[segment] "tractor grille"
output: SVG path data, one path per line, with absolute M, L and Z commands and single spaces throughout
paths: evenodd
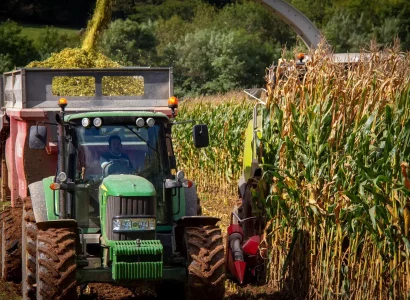
M 139 232 L 119 233 L 114 233 L 112 230 L 112 220 L 114 217 L 135 216 L 155 216 L 155 209 L 156 205 L 154 196 L 144 197 L 119 197 L 109 196 L 107 200 L 106 222 L 107 226 L 107 235 L 108 239 L 113 240 L 134 240 L 137 238 L 143 239 L 148 238 L 150 233 L 138 231 Z

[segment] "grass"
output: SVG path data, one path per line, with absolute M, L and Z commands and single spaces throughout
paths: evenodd
M 46 32 L 47 25 L 26 24 L 19 24 L 23 27 L 22 31 L 22 35 L 23 35 L 34 41 L 38 39 L 42 33 Z M 67 34 L 69 37 L 77 35 L 80 29 L 69 28 L 57 27 L 54 26 L 58 31 L 61 34 Z
M 16 284 L 12 282 L 5 282 L 2 280 L 0 280 L 0 299 L 16 300 L 20 300 L 23 298 L 20 296 L 20 292 L 21 288 L 20 284 Z

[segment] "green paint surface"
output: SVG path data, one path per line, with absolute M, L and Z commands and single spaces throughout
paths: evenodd
M 56 216 L 55 211 L 58 213 L 59 207 L 59 190 L 55 191 L 51 190 L 50 185 L 50 184 L 54 182 L 54 176 L 49 176 L 51 177 L 47 177 L 42 180 L 43 184 L 45 200 L 46 201 L 47 217 L 48 220 L 59 220 L 58 216 Z
M 243 171 L 246 182 L 248 180 L 251 174 L 252 157 L 252 153 L 253 149 L 252 150 L 253 130 L 253 121 L 249 121 L 247 128 L 245 132 L 244 152 L 243 165 Z
M 155 189 L 151 182 L 144 178 L 136 175 L 120 174 L 122 175 L 110 175 L 105 178 L 104 179 L 100 188 L 100 190 L 104 190 L 107 196 L 125 196 L 123 197 L 132 196 L 152 196 L 156 195 Z

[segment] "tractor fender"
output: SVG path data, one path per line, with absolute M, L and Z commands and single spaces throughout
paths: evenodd
M 33 209 L 34 214 L 36 222 L 43 222 L 48 220 L 47 215 L 47 211 L 45 197 L 43 182 L 42 181 L 38 181 L 28 185 L 29 190 L 31 198 Z
M 197 195 L 196 186 L 194 182 L 193 183 L 192 187 L 188 188 L 184 188 L 185 200 L 186 212 L 186 216 L 197 216 L 198 208 L 198 199 Z

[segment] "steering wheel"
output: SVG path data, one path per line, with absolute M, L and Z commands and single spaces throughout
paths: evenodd
M 102 169 L 102 173 L 104 177 L 114 174 L 130 174 L 131 172 L 129 160 L 121 158 L 119 159 L 114 159 L 108 162 Z

